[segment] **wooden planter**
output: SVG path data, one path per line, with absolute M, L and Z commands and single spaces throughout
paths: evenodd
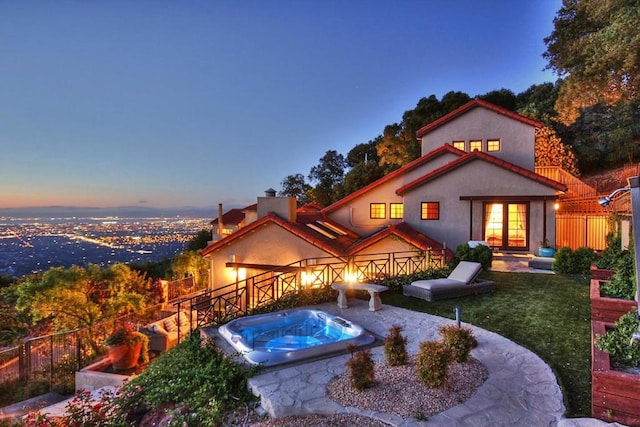
M 601 335 L 605 333 L 605 327 L 614 325 L 605 322 L 591 321 L 592 331 L 591 337 L 592 355 L 592 416 L 608 422 L 616 422 L 631 426 L 640 426 L 640 376 L 611 370 L 609 354 L 597 349 L 594 344 L 596 334 Z
M 130 346 L 126 344 L 124 344 L 109 347 L 109 355 L 114 371 L 121 372 L 135 368 L 138 364 L 142 346 L 142 342 L 138 342 Z
M 607 278 L 606 274 L 600 273 L 593 274 L 594 271 L 599 272 L 603 270 L 592 270 L 592 277 L 590 283 L 591 321 L 599 321 L 603 322 L 614 323 L 623 315 L 632 310 L 637 309 L 636 301 L 617 298 L 604 297 L 600 296 L 600 285 L 611 277 L 612 273 Z M 612 270 L 604 270 L 610 272 Z M 593 278 L 595 277 L 603 277 L 601 278 Z

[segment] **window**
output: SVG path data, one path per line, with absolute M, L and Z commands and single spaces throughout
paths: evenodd
M 439 220 L 439 202 L 421 202 L 421 219 L 426 220 Z
M 390 218 L 393 219 L 402 219 L 403 217 L 403 204 L 401 203 L 390 203 Z
M 471 140 L 469 144 L 469 151 L 471 152 L 478 151 L 482 151 L 482 140 Z
M 493 152 L 500 151 L 500 140 L 498 139 L 491 139 L 487 140 L 487 151 L 489 152 Z
M 371 203 L 370 206 L 370 218 L 373 219 L 385 219 L 386 217 L 386 204 L 384 203 Z
M 453 147 L 462 151 L 465 151 L 465 141 L 453 141 Z

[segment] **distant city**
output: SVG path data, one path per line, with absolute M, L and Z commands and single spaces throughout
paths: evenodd
M 26 218 L 0 217 L 0 274 L 19 277 L 36 272 L 45 271 L 52 267 L 69 267 L 73 265 L 85 266 L 90 263 L 106 266 L 116 263 L 121 263 L 158 261 L 173 256 L 182 251 L 199 230 L 210 228 L 209 222 L 213 218 L 174 217 L 122 218 L 124 217 L 104 217 Z

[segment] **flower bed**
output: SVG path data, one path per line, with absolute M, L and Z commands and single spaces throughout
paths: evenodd
M 607 327 L 614 326 L 610 323 L 598 321 L 591 321 L 592 331 L 591 337 L 592 351 L 592 416 L 610 422 L 617 422 L 631 426 L 640 426 L 640 375 L 636 375 L 612 370 L 609 354 L 598 349 L 594 344 L 595 336 L 604 334 Z

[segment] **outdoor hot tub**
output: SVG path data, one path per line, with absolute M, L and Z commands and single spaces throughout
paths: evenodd
M 351 345 L 358 347 L 369 345 L 375 341 L 375 337 L 360 326 L 342 318 L 320 310 L 308 309 L 297 309 L 239 318 L 219 327 L 221 336 L 250 363 L 270 366 L 317 357 L 346 350 Z

